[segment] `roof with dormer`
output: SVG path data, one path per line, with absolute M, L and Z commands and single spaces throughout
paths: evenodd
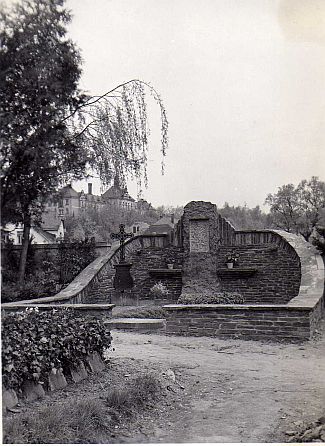
M 102 196 L 103 200 L 117 199 L 130 201 L 134 202 L 135 201 L 129 194 L 126 188 L 122 188 L 114 183 Z

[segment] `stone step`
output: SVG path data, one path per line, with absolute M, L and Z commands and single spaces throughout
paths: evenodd
M 164 330 L 166 326 L 166 320 L 164 319 L 135 318 L 114 318 L 112 319 L 107 319 L 104 321 L 105 325 L 112 329 L 128 330 L 141 331 L 147 331 L 145 332 L 151 331 Z

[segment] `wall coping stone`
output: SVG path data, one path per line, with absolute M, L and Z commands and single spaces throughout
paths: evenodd
M 259 305 L 245 304 L 192 304 L 188 305 L 184 304 L 173 304 L 165 305 L 162 307 L 168 311 L 193 311 L 197 310 L 212 311 L 232 310 L 253 311 L 273 310 L 278 311 L 284 310 L 295 311 L 304 311 L 313 309 L 319 300 L 316 296 L 311 303 L 311 299 L 303 305 L 275 304 L 263 304 Z
M 117 305 L 113 304 L 64 304 L 60 305 L 52 304 L 40 304 L 36 305 L 33 303 L 26 303 L 18 302 L 16 303 L 10 303 L 6 304 L 5 310 L 25 309 L 28 308 L 37 308 L 46 310 L 64 308 L 71 308 L 79 310 L 111 310 Z
M 298 295 L 289 301 L 287 305 L 294 306 L 304 306 L 310 299 L 310 303 L 317 298 L 317 301 L 324 296 L 324 289 L 325 269 L 323 260 L 318 250 L 304 239 L 301 235 L 292 234 L 282 230 L 273 230 L 271 231 L 281 236 L 295 251 L 300 259 L 301 267 L 301 281 Z

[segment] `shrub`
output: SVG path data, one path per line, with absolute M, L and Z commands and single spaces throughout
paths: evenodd
M 318 226 L 314 228 L 310 239 L 312 244 L 317 247 L 317 248 L 323 256 L 324 254 L 325 256 L 325 226 Z
M 240 304 L 245 301 L 244 297 L 240 293 L 232 292 L 219 292 L 212 295 L 208 295 L 203 293 L 197 294 L 185 293 L 180 296 L 177 303 L 180 304 Z
M 88 240 L 87 238 L 83 241 L 75 241 L 60 243 L 57 258 L 57 263 L 59 267 L 60 275 L 60 283 L 68 283 L 74 279 L 78 274 L 96 258 L 95 245 L 95 241 L 92 239 Z
M 52 258 L 45 253 L 36 263 L 34 244 L 29 246 L 26 269 L 25 282 L 22 287 L 17 284 L 19 260 L 19 251 L 13 249 L 12 243 L 5 244 L 6 252 L 5 258 L 2 263 L 2 274 L 3 286 L 1 296 L 1 302 L 13 302 L 21 300 L 39 298 L 56 294 L 60 288 L 72 281 L 84 268 L 96 258 L 95 244 L 93 240 L 87 239 L 83 241 L 66 242 L 58 244 L 58 254 Z
M 15 313 L 11 312 L 5 312 L 2 321 L 2 368 L 3 384 L 8 388 L 13 388 L 19 391 L 23 382 L 29 380 L 46 383 L 48 374 L 53 368 L 57 369 L 62 367 L 65 372 L 71 367 L 76 365 L 89 354 L 95 351 L 103 356 L 104 349 L 110 346 L 111 342 L 110 333 L 100 321 L 90 317 L 82 317 L 76 316 L 74 310 L 61 308 L 50 311 L 38 312 L 37 308 Z
M 169 293 L 167 288 L 160 280 L 158 283 L 154 284 L 150 290 L 150 294 L 152 294 L 154 298 L 161 298 L 166 297 Z
M 138 306 L 140 307 L 130 309 L 126 308 L 120 308 L 116 311 L 114 312 L 114 316 L 116 316 L 126 318 L 166 318 L 166 312 L 162 307 L 158 306 Z
M 52 274 L 44 272 L 38 272 L 33 276 L 28 278 L 22 286 L 12 283 L 4 283 L 2 287 L 1 294 L 1 300 L 3 303 L 10 302 L 14 302 L 22 300 L 26 300 L 50 296 L 57 292 L 58 280 L 56 276 Z

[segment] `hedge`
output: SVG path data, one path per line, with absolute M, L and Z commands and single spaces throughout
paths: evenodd
M 90 353 L 97 352 L 103 357 L 104 351 L 111 346 L 111 334 L 101 321 L 89 316 L 83 317 L 79 316 L 71 309 L 60 308 L 49 311 L 39 312 L 37 307 L 20 312 L 5 312 L 2 316 L 2 368 L 3 384 L 7 389 L 11 388 L 20 391 L 24 381 L 29 380 L 43 384 L 47 382 L 50 371 L 61 368 L 67 373 L 70 369 L 78 366 L 81 360 L 85 360 Z
M 245 302 L 244 297 L 240 293 L 234 292 L 217 292 L 212 295 L 203 293 L 182 293 L 177 302 L 179 304 L 241 304 Z

